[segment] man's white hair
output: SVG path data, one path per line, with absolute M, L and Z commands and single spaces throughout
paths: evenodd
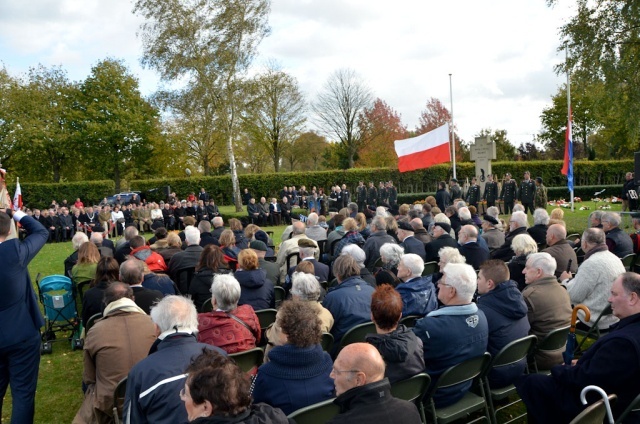
M 417 277 L 421 276 L 424 269 L 424 261 L 420 256 L 416 254 L 409 253 L 402 256 L 401 261 L 405 267 L 411 271 L 412 277 Z
M 200 231 L 195 227 L 190 225 L 185 228 L 184 233 L 185 235 L 185 239 L 188 245 L 198 245 L 200 242 Z
M 444 268 L 443 272 L 446 277 L 446 283 L 456 289 L 456 293 L 458 298 L 467 303 L 471 302 L 477 287 L 477 275 L 472 266 L 467 264 L 449 263 Z
M 545 252 L 541 252 L 539 253 L 533 253 L 528 256 L 526 266 L 530 268 L 537 269 L 541 270 L 544 275 L 550 276 L 554 276 L 557 267 L 557 263 L 555 259 L 549 253 Z

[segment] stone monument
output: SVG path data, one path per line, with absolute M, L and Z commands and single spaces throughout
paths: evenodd
M 490 136 L 489 135 L 482 137 L 475 137 L 475 142 L 470 148 L 470 156 L 471 160 L 475 161 L 475 175 L 481 190 L 481 195 L 484 194 L 485 183 L 488 175 L 492 174 L 491 161 L 496 159 L 496 148 L 495 143 L 492 142 Z M 498 181 L 495 177 L 493 181 Z

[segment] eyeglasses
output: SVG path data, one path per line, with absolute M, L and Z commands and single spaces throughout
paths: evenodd
M 451 285 L 446 283 L 440 282 L 438 282 L 437 285 L 439 286 L 454 287 Z
M 359 370 L 339 370 L 334 367 L 332 370 L 335 373 L 355 373 L 362 372 Z
M 182 401 L 186 400 L 186 392 L 184 386 L 180 391 L 179 394 Z

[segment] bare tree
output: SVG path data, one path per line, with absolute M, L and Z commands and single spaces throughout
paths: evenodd
M 355 157 L 362 142 L 360 127 L 358 123 L 361 113 L 371 104 L 373 96 L 370 89 L 366 86 L 353 69 L 339 69 L 330 76 L 312 107 L 317 116 L 319 128 L 329 137 L 335 136 L 343 146 L 349 168 L 354 166 Z

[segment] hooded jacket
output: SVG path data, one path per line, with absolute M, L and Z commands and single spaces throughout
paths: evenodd
M 144 261 L 152 272 L 166 272 L 168 268 L 163 257 L 158 253 L 154 251 L 148 246 L 144 245 L 132 250 L 130 254 L 140 260 Z
M 487 350 L 493 357 L 506 345 L 516 340 L 527 336 L 530 328 L 527 315 L 527 306 L 515 282 L 510 280 L 499 284 L 491 291 L 479 297 L 477 302 L 478 308 L 484 312 L 488 322 L 489 332 Z M 490 386 L 495 389 L 506 386 L 513 383 L 515 379 L 524 372 L 525 362 L 524 360 L 517 363 L 494 370 L 489 376 Z
M 267 309 L 275 307 L 275 303 L 274 286 L 272 282 L 266 278 L 266 271 L 262 269 L 257 269 L 253 270 L 238 270 L 234 275 L 241 287 L 241 293 L 238 305 L 248 304 L 255 310 Z
M 390 383 L 404 380 L 424 371 L 425 367 L 422 341 L 409 329 L 405 325 L 401 324 L 395 330 L 387 334 L 368 334 L 366 337 L 366 342 L 376 347 L 386 363 L 385 377 L 389 379 Z
M 426 315 L 430 312 L 438 308 L 437 293 L 431 278 L 421 277 L 416 277 L 409 281 L 400 283 L 396 287 L 396 291 L 401 295 L 403 302 L 403 307 L 402 316 L 417 315 L 422 317 Z

